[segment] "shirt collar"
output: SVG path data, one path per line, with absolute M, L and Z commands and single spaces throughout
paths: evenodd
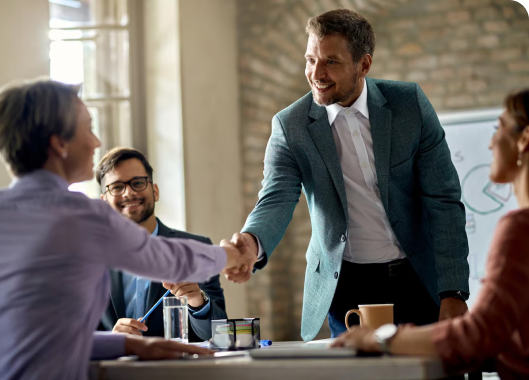
M 153 236 L 157 236 L 159 231 L 159 225 L 157 221 L 156 223 L 156 227 L 152 233 L 151 235 Z
M 369 113 L 367 105 L 367 83 L 364 77 L 364 87 L 361 94 L 358 98 L 350 107 L 353 108 L 357 111 L 361 113 L 366 119 L 369 119 Z M 343 107 L 337 103 L 333 104 L 325 107 L 328 115 L 329 124 L 332 125 L 338 115 L 346 107 Z
M 59 175 L 48 170 L 40 169 L 41 170 L 36 170 L 18 177 L 16 177 L 10 182 L 9 188 L 19 188 L 32 187 L 46 188 L 50 187 L 62 189 L 67 191 L 69 185 L 66 179 Z

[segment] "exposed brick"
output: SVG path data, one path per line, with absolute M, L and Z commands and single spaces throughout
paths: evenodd
M 475 20 L 496 20 L 500 18 L 501 18 L 502 13 L 499 7 L 489 6 L 487 7 L 481 7 L 476 9 L 474 15 Z
M 529 60 L 524 60 L 526 61 L 521 61 L 513 62 L 508 64 L 508 68 L 510 72 L 529 72 Z
M 414 43 L 408 43 L 396 49 L 396 54 L 402 56 L 411 56 L 416 55 L 423 52 L 423 51 L 422 47 L 418 44 Z
M 464 94 L 462 95 L 457 95 L 451 96 L 446 99 L 446 106 L 455 109 L 460 109 L 465 108 L 472 107 L 476 105 L 476 102 L 473 96 Z
M 462 5 L 466 7 L 482 7 L 485 5 L 491 4 L 492 2 L 492 0 L 463 0 L 463 4 Z
M 462 23 L 464 24 L 459 24 L 455 26 L 453 32 L 455 37 L 457 37 L 470 38 L 483 33 L 482 29 L 479 24 L 473 23 Z
M 448 80 L 453 78 L 455 74 L 454 69 L 450 67 L 439 69 L 431 71 L 431 78 L 436 81 L 443 83 Z
M 405 81 L 412 82 L 422 82 L 427 80 L 427 74 L 424 72 L 411 72 L 405 77 Z
M 506 19 L 510 19 L 516 16 L 516 12 L 514 8 L 511 6 L 506 6 L 502 8 L 503 18 Z
M 487 48 L 494 48 L 498 46 L 499 44 L 499 40 L 498 36 L 494 35 L 486 35 L 477 39 L 477 46 Z
M 522 49 L 518 48 L 512 48 L 510 49 L 492 50 L 490 54 L 492 54 L 490 56 L 491 60 L 499 62 L 507 61 L 511 61 L 515 59 L 520 58 L 522 55 Z
M 454 82 L 449 82 L 447 85 L 449 92 L 461 92 L 463 89 L 463 82 L 461 81 L 458 81 Z
M 448 12 L 446 15 L 446 21 L 447 21 L 451 24 L 455 24 L 465 22 L 470 20 L 471 16 L 469 11 L 465 10 L 459 10 L 461 11 L 456 11 Z
M 443 13 L 432 13 L 432 14 L 428 14 L 424 15 L 424 17 L 419 18 L 418 22 L 419 26 L 422 30 L 435 27 L 442 26 L 446 24 L 446 21 Z
M 381 73 L 379 77 L 381 79 L 390 80 L 399 81 L 403 80 L 403 75 L 399 73 L 398 73 L 384 72 L 386 73 Z
M 416 20 L 412 19 L 400 19 L 402 20 L 397 20 L 390 22 L 386 24 L 386 28 L 391 30 L 393 31 L 404 30 L 408 30 L 416 28 L 417 25 Z
M 437 57 L 433 56 L 426 55 L 424 56 L 419 57 L 411 59 L 410 59 L 409 63 L 409 67 L 412 68 L 422 68 L 429 69 L 434 68 L 436 67 L 438 62 Z
M 465 87 L 468 92 L 473 93 L 478 93 L 482 92 L 487 89 L 488 85 L 486 84 L 488 83 L 483 80 L 470 80 L 466 82 L 466 86 Z
M 427 8 L 429 12 L 434 13 L 456 9 L 460 6 L 460 0 L 444 0 L 442 1 L 428 1 L 427 4 Z
M 469 48 L 470 44 L 468 40 L 459 39 L 455 39 L 457 40 L 450 41 L 449 45 L 451 49 L 452 50 L 457 51 L 466 50 Z
M 509 25 L 506 21 L 502 20 L 497 20 L 495 21 L 487 21 L 484 23 L 484 27 L 487 32 L 496 33 L 505 33 L 509 31 Z

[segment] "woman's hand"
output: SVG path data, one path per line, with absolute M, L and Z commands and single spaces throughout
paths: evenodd
M 330 347 L 347 347 L 354 348 L 366 352 L 380 352 L 381 350 L 379 344 L 375 342 L 374 337 L 374 329 L 369 328 L 365 327 L 355 326 L 349 331 L 342 334 L 331 343 Z
M 140 360 L 157 360 L 178 359 L 187 354 L 193 354 L 209 356 L 213 355 L 213 351 L 203 348 L 184 344 L 160 338 L 138 338 L 128 335 L 125 341 L 125 351 L 126 355 L 134 355 L 138 356 Z

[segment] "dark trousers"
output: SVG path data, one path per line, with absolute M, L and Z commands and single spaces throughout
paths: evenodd
M 388 263 L 378 264 L 356 264 L 344 261 L 342 267 L 336 291 L 328 315 L 329 324 L 333 338 L 346 331 L 345 316 L 350 309 L 358 309 L 358 305 L 367 304 L 394 304 L 394 324 L 411 323 L 418 325 L 425 325 L 438 321 L 439 315 L 439 306 L 433 300 L 413 268 L 406 258 Z M 359 324 L 359 318 L 355 313 L 349 316 L 349 325 Z

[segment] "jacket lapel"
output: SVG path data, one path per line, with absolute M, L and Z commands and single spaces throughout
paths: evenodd
M 126 313 L 125 307 L 124 294 L 122 275 L 122 272 L 116 270 L 110 269 L 111 287 L 111 292 L 110 296 L 112 305 L 116 314 L 117 319 L 124 318 Z
M 377 172 L 378 185 L 380 192 L 381 199 L 386 210 L 388 210 L 388 190 L 391 141 L 391 122 L 392 114 L 391 110 L 385 107 L 386 100 L 376 85 L 370 78 L 366 78 L 368 90 L 368 99 L 367 99 L 374 153 L 375 165 Z
M 342 171 L 335 143 L 325 108 L 317 105 L 314 102 L 308 115 L 315 121 L 308 126 L 308 131 L 330 174 L 340 199 L 346 218 L 348 214 L 346 194 Z

